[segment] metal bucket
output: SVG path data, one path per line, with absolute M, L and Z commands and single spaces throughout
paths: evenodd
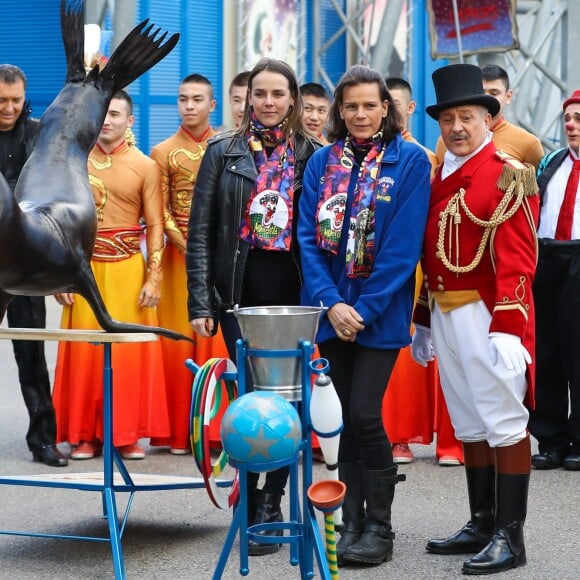
M 233 312 L 238 321 L 242 336 L 250 349 L 269 350 L 296 350 L 304 339 L 314 344 L 320 313 L 326 308 L 320 307 L 284 306 L 269 306 L 267 307 L 254 307 L 234 308 Z M 301 370 L 301 357 L 268 357 L 248 356 L 249 367 L 253 378 L 255 390 L 275 392 L 290 401 L 299 401 L 302 397 Z

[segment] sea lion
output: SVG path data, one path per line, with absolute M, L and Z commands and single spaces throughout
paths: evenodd
M 90 266 L 97 228 L 96 208 L 89 182 L 87 164 L 88 156 L 97 139 L 113 94 L 130 83 L 166 56 L 178 42 L 179 34 L 174 34 L 166 42 L 167 32 L 158 37 L 160 30 L 146 20 L 133 29 L 114 52 L 103 69 L 96 66 L 87 74 L 84 67 L 84 1 L 61 0 L 61 26 L 67 64 L 66 84 L 42 117 L 34 150 L 22 171 L 13 194 L 0 173 L 0 322 L 4 317 L 8 304 L 14 295 L 49 295 L 68 292 L 78 293 L 87 300 L 102 328 L 109 332 L 153 332 L 170 338 L 191 340 L 179 334 L 162 328 L 118 322 L 110 316 L 100 294 Z

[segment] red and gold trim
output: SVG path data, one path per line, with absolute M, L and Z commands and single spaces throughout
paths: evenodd
M 135 228 L 100 230 L 97 234 L 92 259 L 98 261 L 103 261 L 114 262 L 126 259 L 140 251 L 140 239 L 142 230 L 139 226 Z

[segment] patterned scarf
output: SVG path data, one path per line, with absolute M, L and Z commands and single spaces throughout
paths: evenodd
M 254 184 L 240 227 L 239 238 L 260 249 L 279 251 L 290 251 L 292 235 L 294 170 L 295 158 L 293 141 L 284 137 L 284 129 L 285 121 L 273 128 L 267 128 L 260 123 L 253 112 L 248 136 L 248 143 L 253 154 L 258 176 Z M 268 157 L 265 147 L 275 147 Z
M 359 140 L 349 135 L 343 140 L 337 141 L 330 150 L 317 210 L 317 242 L 320 247 L 335 255 L 338 253 L 346 209 L 348 189 L 355 160 L 353 147 L 367 152 L 361 164 L 355 184 L 348 233 L 346 260 L 346 273 L 348 278 L 368 277 L 374 265 L 376 186 L 382 160 L 386 146 L 383 142 L 383 133 L 380 131 L 367 140 Z

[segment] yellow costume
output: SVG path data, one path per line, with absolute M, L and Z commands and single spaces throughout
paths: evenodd
M 170 388 L 168 396 L 171 430 L 170 438 L 152 440 L 153 445 L 167 445 L 176 450 L 189 449 L 189 421 L 193 375 L 183 364 L 188 357 L 201 364 L 211 357 L 229 358 L 221 333 L 210 339 L 199 337 L 193 333 L 187 314 L 187 289 L 185 259 L 184 255 L 189 217 L 197 174 L 209 138 L 216 133 L 210 128 L 198 141 L 182 126 L 175 134 L 152 149 L 151 156 L 161 168 L 165 231 L 168 243 L 163 258 L 163 271 L 162 296 L 158 309 L 159 325 L 194 338 L 196 344 L 161 339 L 166 381 Z M 219 442 L 219 432 L 215 431 L 211 438 Z
M 97 145 L 91 152 L 88 162 L 89 175 L 97 210 L 98 225 L 97 238 L 91 264 L 100 292 L 111 315 L 120 321 L 158 326 L 155 309 L 139 307 L 138 296 L 145 282 L 155 285 L 160 283 L 160 265 L 163 243 L 162 201 L 160 191 L 160 177 L 157 165 L 144 154 L 123 142 L 111 153 L 107 153 Z M 169 435 L 169 423 L 160 342 L 112 345 L 113 371 L 113 430 L 115 446 L 130 445 L 144 437 Z M 53 396 L 58 428 L 57 440 L 77 444 L 83 441 L 103 440 L 102 409 L 102 387 L 103 347 L 83 343 L 63 342 L 59 344 Z M 75 295 L 73 305 L 63 307 L 61 327 L 69 329 L 100 329 L 87 302 L 80 295 Z M 148 264 L 144 259 L 140 249 L 142 227 L 138 224 L 143 216 L 147 226 Z

